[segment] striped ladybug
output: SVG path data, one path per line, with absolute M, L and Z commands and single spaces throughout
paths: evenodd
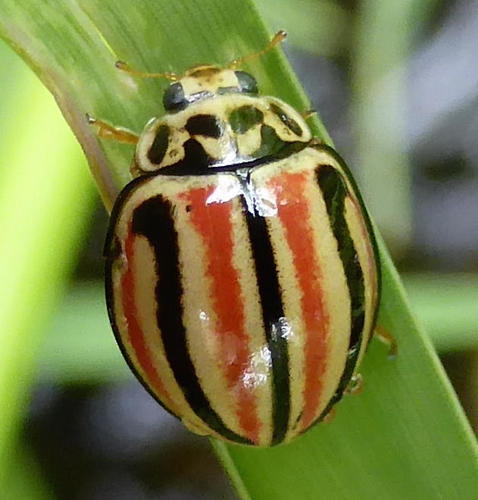
M 356 187 L 345 164 L 334 150 L 314 139 L 302 115 L 276 97 L 258 97 L 256 81 L 250 74 L 235 69 L 245 58 L 224 69 L 211 65 L 194 67 L 182 76 L 164 75 L 174 80 L 164 94 L 165 116 L 151 120 L 138 138 L 132 172 L 135 178 L 123 189 L 114 206 L 106 243 L 106 295 L 110 320 L 121 350 L 134 373 L 153 396 L 193 432 L 241 444 L 268 446 L 289 442 L 327 415 L 349 385 L 374 329 L 379 296 L 378 256 L 370 223 Z M 99 127 L 99 135 L 135 143 L 133 134 L 92 119 Z M 137 73 L 120 63 L 121 69 L 144 76 L 160 76 Z M 275 45 L 284 34 L 278 33 L 269 46 Z

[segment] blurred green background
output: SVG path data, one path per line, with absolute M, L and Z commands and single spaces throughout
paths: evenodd
M 102 289 L 102 246 L 108 218 L 97 196 L 79 145 L 66 125 L 51 96 L 19 58 L 5 44 L 0 44 L 1 103 L 0 216 L 2 239 L 0 246 L 1 278 L 4 291 L 0 297 L 0 345 L 12 347 L 18 338 L 29 338 L 28 348 L 0 350 L 0 462 L 9 465 L 1 484 L 7 498 L 150 499 L 235 498 L 207 441 L 192 435 L 154 403 L 127 371 L 107 322 Z M 385 2 L 381 0 L 334 1 L 264 0 L 257 3 L 272 29 L 286 28 L 290 35 L 285 50 L 338 148 L 353 169 L 372 213 L 401 272 L 414 309 L 437 348 L 475 431 L 478 427 L 478 140 L 478 72 L 475 49 L 478 26 L 478 0 Z M 11 400 L 7 391 L 10 377 L 21 378 L 25 396 Z M 50 287 L 37 290 L 29 286 L 35 273 L 46 270 Z M 16 307 L 19 298 L 31 307 L 20 310 Z M 34 229 L 22 232 L 22 220 Z M 64 193 L 52 203 L 52 192 Z M 26 258 L 34 247 L 35 261 Z M 21 407 L 22 420 L 13 418 Z M 63 256 L 55 261 L 51 251 Z M 9 222 L 15 211 L 15 225 Z

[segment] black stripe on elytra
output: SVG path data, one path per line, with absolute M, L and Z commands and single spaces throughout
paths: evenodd
M 217 138 L 221 136 L 224 129 L 224 125 L 222 121 L 217 117 L 213 115 L 199 114 L 190 117 L 187 121 L 185 128 L 191 135 L 200 135 L 208 137 Z
M 348 195 L 348 191 L 342 175 L 332 166 L 325 165 L 316 168 L 316 178 L 322 192 L 334 236 L 337 242 L 339 254 L 345 274 L 351 302 L 351 331 L 348 355 L 345 368 L 335 395 L 329 404 L 329 408 L 340 399 L 353 373 L 359 355 L 365 320 L 365 291 L 364 278 L 358 255 L 345 218 L 345 200 Z
M 256 213 L 249 211 L 245 197 L 243 203 L 243 209 L 245 213 L 252 253 L 256 274 L 266 338 L 271 356 L 273 391 L 273 428 L 272 445 L 282 442 L 288 429 L 290 406 L 289 358 L 287 335 L 285 331 L 288 327 L 283 308 L 281 293 L 272 245 L 265 218 Z
M 123 265 L 119 259 L 122 259 L 122 254 L 120 241 L 117 234 L 117 229 L 124 207 L 132 193 L 139 187 L 148 181 L 149 173 L 133 180 L 121 191 L 116 200 L 110 217 L 110 221 L 104 247 L 105 267 L 105 295 L 108 314 L 112 329 L 118 346 L 129 368 L 144 388 L 151 396 L 161 406 L 168 412 L 178 418 L 178 415 L 165 405 L 157 396 L 138 370 L 137 366 L 132 360 L 125 345 L 123 336 L 117 323 L 116 294 L 114 283 L 114 278 L 120 270 L 117 269 L 118 263 L 121 270 Z
M 212 408 L 208 399 L 201 386 L 188 350 L 186 331 L 183 321 L 183 307 L 182 303 L 183 291 L 179 259 L 178 235 L 174 226 L 173 205 L 159 194 L 143 202 L 139 207 L 134 210 L 132 222 L 132 229 L 134 233 L 145 236 L 154 250 L 158 280 L 155 290 L 157 309 L 157 323 L 161 333 L 167 359 L 176 380 L 183 392 L 185 398 L 192 409 L 209 427 L 227 439 L 244 444 L 252 444 L 251 442 L 235 433 L 226 426 L 220 417 Z

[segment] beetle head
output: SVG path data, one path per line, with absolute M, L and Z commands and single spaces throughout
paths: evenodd
M 171 83 L 164 93 L 163 102 L 165 109 L 170 112 L 175 112 L 184 109 L 190 104 L 202 99 L 224 94 L 239 93 L 254 95 L 258 94 L 257 84 L 255 78 L 247 72 L 210 65 L 196 66 L 187 71 L 178 81 Z

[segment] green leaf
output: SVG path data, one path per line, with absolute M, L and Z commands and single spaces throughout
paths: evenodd
M 75 138 L 65 123 L 52 97 L 28 69 L 14 60 L 6 46 L 2 43 L 0 50 L 1 85 L 7 98 L 4 105 L 15 111 L 14 115 L 4 115 L 0 145 L 2 151 L 0 193 L 0 222 L 2 241 L 0 247 L 0 282 L 2 286 L 0 301 L 0 483 L 4 485 L 3 476 L 11 461 L 10 456 L 26 405 L 28 395 L 35 373 L 37 352 L 46 323 L 61 295 L 77 256 L 93 202 L 93 185 L 85 171 L 85 162 Z M 16 77 L 15 85 L 9 85 L 9 69 Z
M 410 244 L 413 232 L 411 186 L 411 167 L 405 151 L 407 118 L 407 62 L 416 38 L 418 29 L 433 9 L 437 1 L 406 0 L 386 2 L 382 0 L 361 0 L 358 9 L 356 28 L 352 33 L 352 114 L 358 158 L 358 165 L 355 171 L 370 209 L 375 213 L 375 221 L 396 255 L 400 255 Z M 393 189 L 384 189 L 383 186 L 393 186 Z
M 125 380 L 133 378 L 117 346 L 115 339 L 112 334 L 105 308 L 104 289 L 98 282 L 78 284 L 68 292 L 49 325 L 45 329 L 44 336 L 45 340 L 42 346 L 39 358 L 39 379 L 43 382 L 68 384 L 77 383 L 96 384 L 102 382 Z
M 242 498 L 261 499 L 369 499 L 440 498 L 473 499 L 478 491 L 478 464 L 476 443 L 430 343 L 418 329 L 411 315 L 400 283 L 385 249 L 381 246 L 384 286 L 379 324 L 397 336 L 400 356 L 394 361 L 386 360 L 386 348 L 373 342 L 363 366 L 365 388 L 362 394 L 348 397 L 338 405 L 335 421 L 317 427 L 289 446 L 258 450 L 215 442 L 215 447 Z M 106 203 L 110 205 L 117 190 L 128 181 L 128 166 L 132 153 L 131 148 L 97 140 L 84 120 L 85 112 L 137 130 L 152 116 L 162 113 L 160 98 L 165 82 L 137 80 L 113 70 L 114 59 L 121 59 L 142 70 L 182 72 L 187 67 L 204 61 L 223 63 L 264 46 L 270 36 L 250 0 L 197 0 L 171 2 L 147 0 L 141 2 L 93 0 L 31 2 L 26 6 L 14 0 L 0 0 L 3 15 L 0 21 L 0 32 L 24 55 L 56 97 L 87 154 Z M 264 92 L 280 97 L 299 109 L 309 109 L 309 104 L 282 54 L 277 51 L 247 65 L 257 77 Z M 315 122 L 314 131 L 327 140 L 321 123 Z
M 442 275 L 428 274 L 408 274 L 404 282 L 409 295 L 412 308 L 421 319 L 432 339 L 434 346 L 438 351 L 443 352 L 472 350 L 478 348 L 478 308 L 476 307 L 478 295 L 478 283 L 475 275 L 463 273 Z
M 30 451 L 19 448 L 13 453 L 9 462 L 6 476 L 6 480 L 2 482 L 2 494 L 4 498 L 13 499 L 44 500 L 52 500 L 54 497 L 49 487 L 44 480 L 41 469 Z

